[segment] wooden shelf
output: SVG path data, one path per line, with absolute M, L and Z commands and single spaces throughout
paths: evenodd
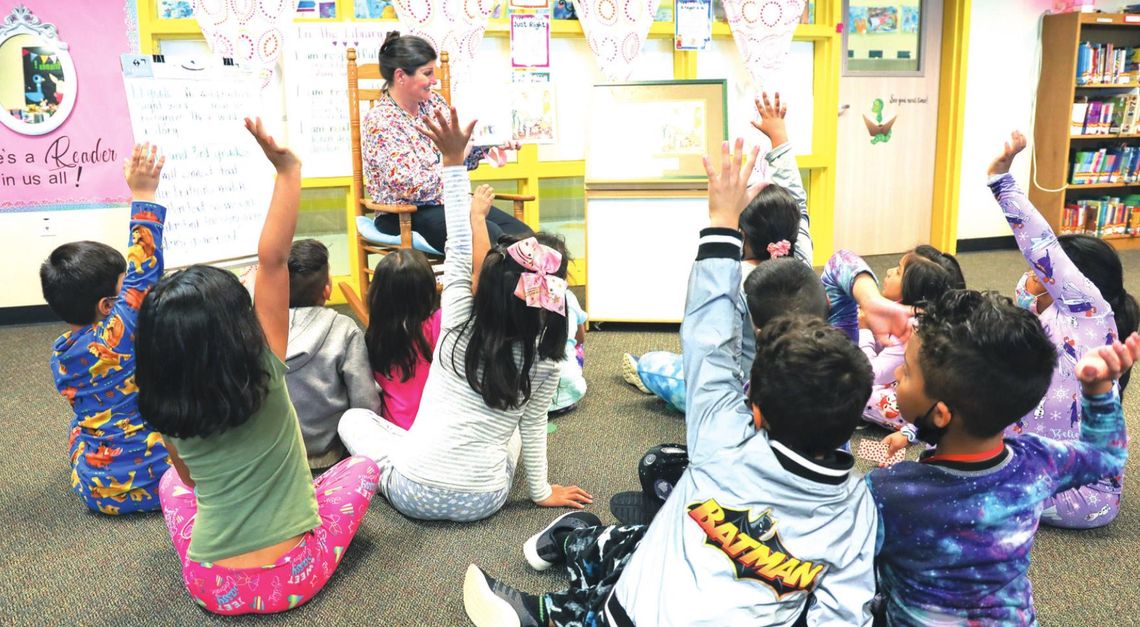
M 1140 182 L 1135 182 L 1133 183 L 1109 183 L 1087 184 L 1074 185 L 1070 184 L 1066 185 L 1066 189 L 1071 190 L 1096 189 L 1116 188 L 1135 187 L 1140 187 Z
M 1085 135 L 1071 135 L 1070 140 L 1092 140 L 1099 139 L 1103 140 L 1124 139 L 1140 138 L 1140 134 L 1089 134 Z
M 1112 83 L 1076 85 L 1076 89 L 1128 89 L 1140 87 L 1140 83 L 1134 82 L 1128 83 L 1112 84 Z
M 1131 238 L 1108 238 L 1104 240 L 1118 250 L 1127 250 L 1140 249 L 1140 237 L 1133 237 Z

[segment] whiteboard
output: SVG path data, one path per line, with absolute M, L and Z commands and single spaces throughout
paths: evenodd
M 155 143 L 167 158 L 155 201 L 168 208 L 163 236 L 166 268 L 177 268 L 199 263 L 214 263 L 255 255 L 273 186 L 275 172 L 243 125 L 243 118 L 260 114 L 260 82 L 237 67 L 223 65 L 221 58 L 155 57 L 123 54 L 124 82 L 135 141 Z
M 697 252 L 700 230 L 709 225 L 707 197 L 610 198 L 587 198 L 587 298 L 591 321 L 642 322 L 677 323 L 683 320 L 688 277 Z

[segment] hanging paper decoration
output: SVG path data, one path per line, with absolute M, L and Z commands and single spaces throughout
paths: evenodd
M 804 9 L 805 0 L 724 0 L 725 13 L 737 47 L 752 78 L 757 93 L 778 88 L 769 84 L 781 69 L 788 55 L 795 28 L 800 22 Z
M 495 9 L 498 0 L 393 0 L 401 26 L 401 33 L 419 36 L 427 40 L 437 52 L 449 52 L 452 103 L 461 108 L 470 101 L 465 98 L 465 87 L 472 73 L 474 60 L 482 40 L 487 19 Z
M 284 40 L 283 27 L 291 19 L 295 0 L 194 0 L 194 14 L 211 49 L 216 54 L 234 59 L 238 64 L 251 68 L 258 73 L 264 87 L 272 77 Z
M 627 80 L 631 75 L 634 62 L 640 53 L 654 19 L 658 0 L 574 0 L 575 11 L 582 26 L 585 36 L 599 63 L 600 69 L 607 79 L 615 82 Z

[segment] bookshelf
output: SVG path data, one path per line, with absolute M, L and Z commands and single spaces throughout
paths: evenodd
M 1073 163 L 1077 151 L 1090 151 L 1124 145 L 1140 147 L 1140 132 L 1072 135 L 1073 104 L 1078 98 L 1103 99 L 1127 93 L 1140 86 L 1140 77 L 1134 76 L 1122 83 L 1078 83 L 1077 76 L 1080 43 L 1112 44 L 1115 48 L 1140 48 L 1140 15 L 1101 13 L 1065 13 L 1043 17 L 1041 72 L 1038 85 L 1033 139 L 1035 156 L 1028 197 L 1056 231 L 1060 231 L 1066 205 L 1082 201 L 1093 201 L 1108 196 L 1123 198 L 1140 192 L 1140 181 L 1071 184 Z M 1140 232 L 1134 237 L 1104 237 L 1118 249 L 1140 248 Z

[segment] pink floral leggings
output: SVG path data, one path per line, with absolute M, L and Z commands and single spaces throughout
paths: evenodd
M 375 492 L 379 475 L 378 466 L 365 457 L 350 457 L 337 464 L 313 481 L 321 524 L 306 534 L 299 544 L 271 565 L 258 568 L 230 568 L 189 560 L 187 553 L 197 512 L 196 498 L 192 489 L 186 486 L 173 467 L 164 474 L 158 486 L 163 513 L 176 551 L 182 563 L 184 580 L 191 597 L 207 611 L 220 615 L 265 614 L 284 612 L 306 603 L 320 591 L 331 576 L 356 532 Z

